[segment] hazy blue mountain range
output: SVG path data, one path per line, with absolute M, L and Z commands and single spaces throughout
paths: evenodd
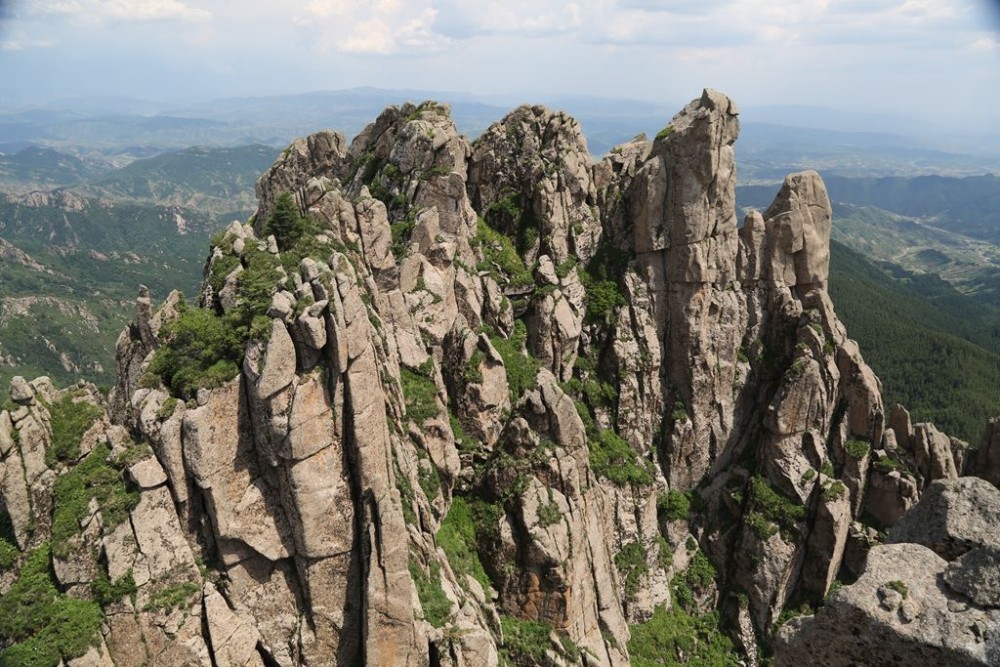
M 290 95 L 228 98 L 181 105 L 115 98 L 72 100 L 35 107 L 0 109 L 0 152 L 12 154 L 28 146 L 41 145 L 89 156 L 120 160 L 198 145 L 233 146 L 258 143 L 277 147 L 320 128 L 339 130 L 350 139 L 387 105 L 428 99 L 449 100 L 459 130 L 473 138 L 521 102 L 540 103 L 571 113 L 584 127 L 590 151 L 597 156 L 643 132 L 651 136 L 664 126 L 678 106 L 667 100 L 662 105 L 633 100 L 615 100 L 593 96 L 555 97 L 548 99 L 482 98 L 442 91 L 361 88 Z M 912 175 L 920 173 L 969 174 L 1000 170 L 1000 138 L 976 143 L 930 131 L 904 118 L 846 112 L 828 109 L 776 106 L 744 109 L 738 156 L 741 182 L 775 182 L 792 170 L 810 167 L 847 175 Z

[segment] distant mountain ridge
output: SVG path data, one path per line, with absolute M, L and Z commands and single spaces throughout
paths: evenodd
M 458 130 L 474 139 L 494 120 L 526 100 L 510 97 L 486 97 L 426 90 L 393 90 L 368 87 L 292 94 L 233 97 L 187 104 L 158 104 L 143 100 L 90 99 L 77 106 L 68 101 L 35 108 L 0 110 L 0 144 L 21 147 L 31 143 L 60 147 L 78 146 L 107 153 L 129 146 L 154 146 L 164 150 L 200 145 L 230 146 L 254 143 L 281 146 L 320 127 L 336 130 L 351 138 L 386 106 L 433 99 L 449 99 Z M 985 170 L 1000 171 L 1000 135 L 974 144 L 966 138 L 953 138 L 883 114 L 863 114 L 809 107 L 808 113 L 785 107 L 744 108 L 740 179 L 776 183 L 790 170 L 821 167 L 849 174 L 972 173 Z M 654 136 L 674 105 L 586 96 L 553 96 L 549 99 L 531 99 L 572 114 L 586 130 L 589 151 L 597 157 L 642 132 Z M 818 127 L 805 127 L 802 118 L 816 118 Z
M 162 205 L 178 206 L 216 213 L 252 210 L 255 202 L 254 185 L 259 174 L 273 162 L 280 151 L 272 147 L 257 144 L 230 148 L 222 147 L 195 147 L 135 161 L 122 168 L 78 186 L 74 190 L 97 196 Z

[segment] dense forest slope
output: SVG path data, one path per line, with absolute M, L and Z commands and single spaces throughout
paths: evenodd
M 980 442 L 988 420 L 1000 412 L 1000 388 L 996 381 L 1000 368 L 1000 313 L 965 296 L 936 276 L 886 270 L 873 265 L 862 256 L 833 240 L 829 291 L 848 330 L 858 342 L 883 384 L 883 395 L 887 401 L 904 403 L 917 420 L 933 422 L 947 432 L 976 444 Z
M 71 156 L 50 150 L 26 149 L 10 157 L 0 156 L 0 223 L 0 373 L 0 391 L 6 391 L 13 375 L 46 375 L 67 384 L 81 377 L 108 387 L 113 383 L 113 344 L 128 319 L 137 286 L 142 283 L 160 294 L 177 287 L 192 294 L 198 291 L 209 235 L 235 219 L 245 220 L 256 206 L 252 188 L 257 177 L 278 156 L 279 150 L 257 145 L 234 148 L 194 148 L 138 160 L 108 173 L 107 164 L 101 170 Z M 71 186 L 51 190 L 39 189 L 54 185 Z
M 146 284 L 158 291 L 178 287 L 194 293 L 211 230 L 219 224 L 213 216 L 183 208 L 112 202 L 81 197 L 68 191 L 0 196 L 0 386 L 5 392 L 12 376 L 43 374 L 65 383 L 84 377 L 110 387 L 114 378 L 112 347 L 128 316 L 137 285 Z

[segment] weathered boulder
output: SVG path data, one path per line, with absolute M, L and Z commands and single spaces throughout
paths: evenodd
M 1000 487 L 1000 418 L 991 419 L 984 434 L 982 443 L 978 450 L 967 459 L 966 474 L 975 475 L 987 480 L 996 486 Z
M 948 565 L 944 575 L 944 580 L 951 589 L 966 596 L 976 604 L 982 607 L 1000 607 L 1000 546 L 996 544 L 985 547 L 980 547 L 970 550 Z
M 283 193 L 301 191 L 298 202 L 303 208 L 313 202 L 304 201 L 307 192 L 315 193 L 315 189 L 306 189 L 306 185 L 311 181 L 320 177 L 334 178 L 340 173 L 346 161 L 347 145 L 342 134 L 324 131 L 294 141 L 278 159 L 273 166 L 260 177 L 256 184 L 256 193 L 259 201 L 256 219 L 256 231 L 260 232 L 272 213 L 275 201 Z
M 945 559 L 952 560 L 977 547 L 1000 545 L 1000 533 L 997 528 L 1000 515 L 1000 490 L 984 480 L 974 477 L 954 478 L 933 481 L 924 492 L 919 503 L 890 530 L 888 540 L 892 543 L 916 543 L 928 547 Z
M 965 603 L 962 598 L 938 583 L 947 566 L 947 562 L 925 547 L 914 544 L 893 544 L 874 548 L 869 554 L 867 568 L 857 582 L 843 588 L 831 598 L 817 614 L 792 619 L 778 631 L 775 646 L 776 665 L 813 665 L 828 667 L 862 664 L 993 665 L 1000 659 L 1000 610 L 987 610 Z
M 24 404 L 30 403 L 34 398 L 34 393 L 29 383 L 21 376 L 15 376 L 11 379 L 10 388 L 10 397 L 15 403 Z

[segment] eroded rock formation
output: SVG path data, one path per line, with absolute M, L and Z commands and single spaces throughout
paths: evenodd
M 884 578 L 906 556 L 928 561 L 913 594 L 948 618 L 933 646 L 949 646 L 948 625 L 967 618 L 934 596 L 933 573 L 946 570 L 963 596 L 982 586 L 997 555 L 988 544 L 965 555 L 958 570 L 920 546 L 883 546 L 861 515 L 905 529 L 909 510 L 971 465 L 994 471 L 992 439 L 979 453 L 894 409 L 887 424 L 878 382 L 838 319 L 827 292 L 831 206 L 816 172 L 791 174 L 766 212 L 751 212 L 737 228 L 734 146 L 739 130 L 737 105 L 719 92 L 705 90 L 652 141 L 640 136 L 594 164 L 575 120 L 539 107 L 520 107 L 471 143 L 458 134 L 445 104 L 391 107 L 352 141 L 327 131 L 294 142 L 258 183 L 259 209 L 250 223 L 234 223 L 215 239 L 200 298 L 187 301 L 174 292 L 157 309 L 143 288 L 135 321 L 117 341 L 118 381 L 106 403 L 91 386 L 59 391 L 43 380 L 13 383 L 10 406 L 0 413 L 0 492 L 16 553 L 0 589 L 8 592 L 38 549 L 50 548 L 59 590 L 101 606 L 102 624 L 77 664 L 330 665 L 629 664 L 632 637 L 670 608 L 687 618 L 718 612 L 726 639 L 714 631 L 700 634 L 683 651 L 733 650 L 755 665 L 760 646 L 771 646 L 782 611 L 823 600 L 843 572 L 862 577 L 823 609 L 843 620 L 885 609 Z M 820 651 L 806 620 L 782 628 L 778 648 Z M 64 443 L 66 399 L 92 406 L 87 431 Z M 66 497 L 59 484 L 93 467 L 108 491 Z M 976 623 L 995 623 L 995 612 L 976 612 Z M 920 645 L 922 624 L 902 633 Z M 897 641 L 894 624 L 880 638 Z M 987 653 L 961 653 L 974 663 Z

